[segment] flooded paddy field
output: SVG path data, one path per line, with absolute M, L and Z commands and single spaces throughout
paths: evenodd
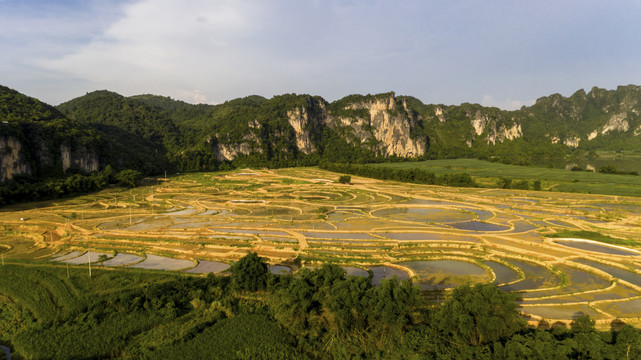
M 641 291 L 641 216 L 641 199 L 632 197 L 493 189 L 457 188 L 385 182 L 353 176 L 351 185 L 337 183 L 338 174 L 312 168 L 229 171 L 223 174 L 186 174 L 154 185 L 130 189 L 112 188 L 78 198 L 9 207 L 0 211 L 0 250 L 6 260 L 46 259 L 50 265 L 95 263 L 99 265 L 186 272 L 193 275 L 223 272 L 234 262 L 251 250 L 269 259 L 270 272 L 295 275 L 298 267 L 285 266 L 298 257 L 304 267 L 330 262 L 343 266 L 347 274 L 371 278 L 374 285 L 387 278 L 410 279 L 424 289 L 447 289 L 467 282 L 496 283 L 502 290 L 518 292 L 523 298 L 521 311 L 549 319 L 570 319 L 580 312 L 607 318 L 638 316 Z M 575 241 L 553 235 L 562 231 L 587 231 L 627 241 L 630 245 L 619 247 L 595 241 Z
M 220 262 L 203 260 L 199 260 L 198 265 L 190 269 L 183 271 L 189 273 L 203 274 L 210 273 L 216 273 L 224 271 L 230 268 L 230 264 Z
M 194 267 L 194 262 L 190 260 L 178 259 L 156 255 L 152 255 L 148 254 L 142 262 L 128 266 L 134 268 L 148 269 L 161 270 L 181 270 Z

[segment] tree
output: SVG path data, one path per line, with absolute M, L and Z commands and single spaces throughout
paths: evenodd
M 503 338 L 509 337 L 525 327 L 525 322 L 520 316 L 517 310 L 517 295 L 503 292 L 493 284 L 477 284 L 472 286 L 468 284 L 454 289 L 451 297 L 439 310 L 437 316 L 439 329 L 461 344 L 465 343 L 475 346 L 493 342 Z
M 116 180 L 118 181 L 118 185 L 126 187 L 132 188 L 136 186 L 137 181 L 141 179 L 141 173 L 136 170 L 126 169 L 128 170 L 123 170 L 116 175 Z
M 343 175 L 339 177 L 338 182 L 342 184 L 347 184 L 351 183 L 351 176 L 349 175 Z
M 595 328 L 595 321 L 587 315 L 576 318 L 571 324 L 570 328 L 575 344 L 574 350 L 577 358 L 582 359 L 604 359 L 605 345 Z
M 641 358 L 641 334 L 638 329 L 626 324 L 616 334 L 616 342 L 614 346 L 615 358 L 620 359 L 637 359 Z
M 239 290 L 244 290 L 254 292 L 260 290 L 265 290 L 269 276 L 270 275 L 268 266 L 266 262 L 266 258 L 259 257 L 256 252 L 250 252 L 230 268 L 232 274 L 231 279 L 233 287 Z

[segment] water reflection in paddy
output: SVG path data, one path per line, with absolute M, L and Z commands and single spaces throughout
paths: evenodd
M 518 272 L 508 266 L 505 265 L 498 262 L 492 261 L 485 261 L 485 264 L 491 268 L 495 272 L 496 278 L 494 284 L 501 284 L 508 283 L 516 281 L 520 278 Z
M 101 256 L 111 256 L 114 254 L 112 253 L 95 252 L 89 251 L 80 256 L 64 260 L 56 260 L 71 264 L 86 264 L 90 262 L 97 262 Z
M 118 253 L 116 256 L 111 259 L 108 260 L 103 262 L 102 265 L 107 266 L 119 266 L 131 264 L 141 261 L 143 259 L 141 256 L 130 254 L 122 253 Z
M 476 238 L 470 237 L 451 235 L 435 233 L 414 233 L 388 232 L 377 234 L 388 238 L 396 240 L 407 240 L 409 241 L 414 240 L 418 241 L 422 240 L 427 241 L 455 241 L 472 242 L 477 243 L 481 241 Z
M 224 271 L 230 268 L 230 264 L 220 262 L 212 261 L 200 260 L 197 266 L 191 269 L 186 270 L 183 272 L 190 273 L 215 273 Z
M 451 224 L 450 225 L 455 228 L 462 230 L 476 231 L 481 232 L 492 232 L 509 230 L 509 228 L 505 226 L 489 223 L 478 221 L 468 221 L 466 222 L 462 222 Z
M 628 282 L 641 287 L 641 275 L 633 272 L 616 267 L 608 265 L 585 259 L 577 259 L 573 261 L 604 271 L 612 276 Z
M 470 281 L 480 281 L 487 280 L 488 276 L 487 272 L 482 267 L 465 261 L 447 260 L 431 260 L 427 261 L 412 261 L 399 264 L 413 270 L 419 278 L 418 283 L 423 289 L 442 289 L 455 287 Z
M 453 222 L 457 222 L 474 219 L 475 215 L 461 211 L 450 209 L 428 208 L 420 208 L 404 207 L 402 208 L 391 208 L 376 210 L 372 212 L 372 215 L 379 217 L 383 217 L 398 220 L 420 222 L 442 222 L 446 223 Z
M 573 248 L 589 251 L 596 252 L 613 255 L 628 256 L 637 256 L 640 254 L 632 250 L 628 250 L 621 248 L 617 248 L 605 245 L 602 245 L 591 242 L 586 241 L 568 240 L 554 240 L 554 243 Z
M 549 288 L 559 286 L 561 282 L 558 276 L 547 268 L 536 264 L 523 261 L 510 259 L 509 262 L 523 271 L 525 278 L 522 280 L 513 284 L 500 286 L 501 289 L 505 291 L 518 291 L 542 288 Z
M 146 259 L 139 263 L 133 265 L 127 266 L 134 268 L 150 269 L 161 270 L 180 270 L 193 267 L 194 265 L 193 261 L 189 260 L 179 259 L 170 258 L 161 256 L 153 255 L 147 255 Z
M 346 275 L 357 276 L 363 277 L 367 277 L 369 276 L 369 272 L 363 269 L 358 267 L 348 266 L 342 266 L 346 273 Z

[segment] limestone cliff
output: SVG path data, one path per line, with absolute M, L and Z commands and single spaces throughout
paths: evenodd
M 26 160 L 23 154 L 23 147 L 21 142 L 15 137 L 10 136 L 8 137 L 0 137 L 0 152 L 1 156 L 0 167 L 0 182 L 11 179 L 18 175 L 31 175 L 32 170 L 30 165 Z
M 76 147 L 73 151 L 67 144 L 61 144 L 58 149 L 59 153 L 47 148 L 43 140 L 32 142 L 39 145 L 35 147 L 29 148 L 18 138 L 11 136 L 7 137 L 0 137 L 0 182 L 13 179 L 17 176 L 30 176 L 36 173 L 48 173 L 49 176 L 56 174 L 63 174 L 71 169 L 86 173 L 98 171 L 100 167 L 100 163 L 98 155 L 95 151 L 89 150 L 83 146 Z
M 522 136 L 522 132 L 521 125 L 515 122 L 512 123 L 511 126 L 504 123 L 500 123 L 495 119 L 490 118 L 487 114 L 483 114 L 481 111 L 477 111 L 471 120 L 470 123 L 473 128 L 476 135 L 479 136 L 484 136 L 484 139 L 487 144 L 495 144 L 498 142 L 502 142 L 506 140 L 513 140 Z
M 393 92 L 376 98 L 349 104 L 345 109 L 354 110 L 366 110 L 368 117 L 348 117 L 340 116 L 331 118 L 330 122 L 333 126 L 340 125 L 349 127 L 353 136 L 362 144 L 367 143 L 372 144 L 377 152 L 385 156 L 414 157 L 423 155 L 427 149 L 426 138 L 413 138 L 410 134 L 418 120 L 409 115 L 407 103 L 403 100 L 399 105 Z
M 68 145 L 62 144 L 60 146 L 60 157 L 62 165 L 62 171 L 65 172 L 71 168 L 80 170 L 82 172 L 88 173 L 100 170 L 99 169 L 99 159 L 97 154 L 92 151 L 88 151 L 86 147 L 80 146 L 76 149 L 73 152 Z
M 287 118 L 289 123 L 295 132 L 296 146 L 299 151 L 305 154 L 310 154 L 316 150 L 316 147 L 312 141 L 311 134 L 320 130 L 326 123 L 327 118 L 325 104 L 321 101 L 312 97 L 308 97 L 306 106 L 297 107 L 292 110 L 287 111 Z

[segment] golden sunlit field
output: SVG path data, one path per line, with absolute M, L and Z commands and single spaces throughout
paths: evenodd
M 452 188 L 389 182 L 353 177 L 351 185 L 337 183 L 338 174 L 312 168 L 291 168 L 276 170 L 257 170 L 179 175 L 166 179 L 148 179 L 146 185 L 133 189 L 114 188 L 77 198 L 7 207 L 0 212 L 0 245 L 6 247 L 2 261 L 38 260 L 51 265 L 71 264 L 77 266 L 91 262 L 94 267 L 131 267 L 200 273 L 225 271 L 231 262 L 252 251 L 270 259 L 272 272 L 294 272 L 301 266 L 316 266 L 329 261 L 342 265 L 350 275 L 371 276 L 374 284 L 387 277 L 412 278 L 429 296 L 438 297 L 447 289 L 469 282 L 494 282 L 504 290 L 522 292 L 521 310 L 535 320 L 568 320 L 585 313 L 603 324 L 617 317 L 637 326 L 641 304 L 641 246 L 635 246 L 641 232 L 641 199 L 628 197 L 510 190 Z M 556 232 L 570 232 L 584 230 L 626 242 L 626 247 L 581 239 L 553 237 Z

